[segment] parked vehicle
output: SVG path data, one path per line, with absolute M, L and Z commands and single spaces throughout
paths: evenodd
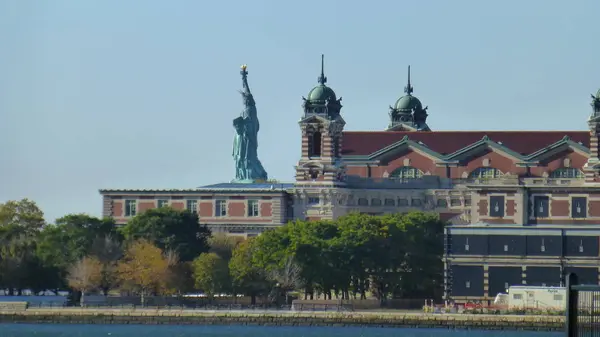
M 508 290 L 508 294 L 501 293 L 497 295 L 494 303 L 499 305 L 507 303 L 509 309 L 550 309 L 563 310 L 566 306 L 566 289 L 562 287 L 521 286 L 511 286 Z

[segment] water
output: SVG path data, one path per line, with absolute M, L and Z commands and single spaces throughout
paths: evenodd
M 54 325 L 38 324 L 0 324 L 0 337 L 130 337 L 134 336 L 145 337 L 277 337 L 394 337 L 400 336 L 405 337 L 561 337 L 565 334 L 561 332 L 500 331 L 455 330 L 437 329 L 405 329 L 383 328 L 333 327 L 273 327 L 251 326 L 205 326 L 139 325 L 66 325 L 58 324 Z

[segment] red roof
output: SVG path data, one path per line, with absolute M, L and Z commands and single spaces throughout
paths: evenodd
M 493 141 L 498 142 L 515 152 L 525 155 L 531 154 L 561 140 L 566 136 L 576 143 L 580 143 L 589 148 L 590 134 L 586 131 L 444 131 L 422 132 L 365 131 L 349 131 L 343 132 L 342 151 L 342 156 L 353 156 L 368 155 L 397 142 L 401 141 L 404 136 L 408 136 L 410 140 L 421 142 L 430 149 L 443 155 L 450 154 L 479 141 L 486 135 Z

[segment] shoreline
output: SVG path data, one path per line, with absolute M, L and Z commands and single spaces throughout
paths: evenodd
M 563 331 L 565 324 L 564 316 L 557 316 L 461 314 L 443 314 L 392 312 L 276 312 L 225 311 L 171 310 L 143 309 L 84 309 L 80 308 L 48 309 L 31 308 L 21 312 L 0 312 L 0 323 L 59 324 L 133 324 L 156 325 L 246 325 L 269 326 L 325 326 L 420 328 L 466 329 L 487 330 L 521 330 L 544 331 Z

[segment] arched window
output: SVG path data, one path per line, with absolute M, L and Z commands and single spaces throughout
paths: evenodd
M 559 169 L 552 171 L 549 176 L 551 178 L 565 178 L 576 179 L 580 179 L 584 178 L 584 175 L 582 171 L 576 168 L 559 168 Z
M 474 179 L 491 179 L 499 177 L 502 173 L 497 169 L 489 167 L 481 167 L 474 170 L 470 173 L 469 178 Z
M 405 166 L 397 169 L 392 172 L 389 176 L 390 179 L 405 180 L 417 179 L 422 177 L 423 175 L 422 171 L 416 168 L 409 166 Z
M 322 136 L 320 131 L 319 133 L 318 131 L 313 133 L 310 146 L 310 156 L 319 157 L 321 156 L 321 140 Z

